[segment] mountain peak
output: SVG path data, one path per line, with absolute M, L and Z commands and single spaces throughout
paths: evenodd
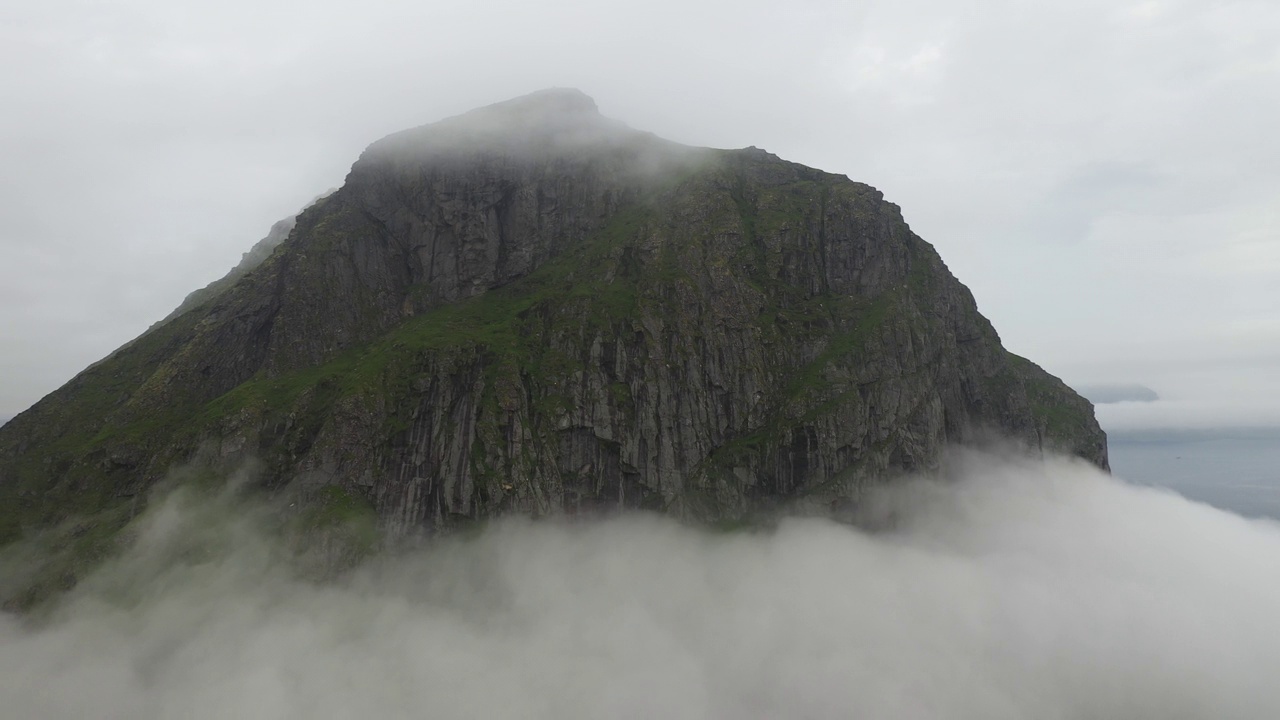
M 575 88 L 552 87 L 474 110 L 465 114 L 501 112 L 501 113 L 570 116 L 599 116 L 599 110 L 594 100 L 582 91 Z
M 425 127 L 461 127 L 472 133 L 492 135 L 516 135 L 572 132 L 587 128 L 607 128 L 626 129 L 625 124 L 602 117 L 594 100 L 580 90 L 569 88 L 549 88 L 508 100 L 479 108 Z
M 413 164 L 429 159 L 453 158 L 469 162 L 478 154 L 494 154 L 527 160 L 583 152 L 614 151 L 625 149 L 631 156 L 629 161 L 638 167 L 658 163 L 668 156 L 683 154 L 687 148 L 636 130 L 619 121 L 601 115 L 594 100 L 580 90 L 569 88 L 549 88 L 483 107 L 430 124 L 393 134 L 371 145 L 365 154 L 366 158 L 397 164 Z

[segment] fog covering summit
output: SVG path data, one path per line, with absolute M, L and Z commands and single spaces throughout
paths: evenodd
M 552 515 L 639 507 L 706 521 L 740 520 L 801 505 L 820 508 L 853 499 L 869 481 L 936 465 L 943 446 L 1000 434 L 1107 466 L 1106 443 L 1089 402 L 1031 362 L 1007 352 L 965 288 L 879 191 L 862 183 L 790 162 L 759 149 L 721 150 L 680 146 L 600 116 L 592 99 L 574 90 L 548 90 L 383 138 L 360 155 L 341 188 L 307 208 L 266 259 L 196 296 L 180 312 L 89 368 L 0 429 L 0 536 L 5 540 L 74 518 L 89 556 L 128 520 L 153 484 L 177 464 L 226 469 L 256 458 L 260 486 L 296 491 L 299 504 L 370 514 L 392 536 L 503 514 Z

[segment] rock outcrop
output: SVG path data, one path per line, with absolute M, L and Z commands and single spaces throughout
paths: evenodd
M 72 380 L 0 429 L 0 525 L 6 535 L 132 504 L 176 463 L 228 466 L 254 456 L 266 488 L 290 487 L 305 498 L 335 489 L 375 511 L 384 530 L 403 534 L 508 512 L 538 515 L 647 507 L 705 520 L 737 519 L 797 504 L 823 505 L 853 496 L 870 480 L 936 465 L 944 445 L 1000 434 L 1106 465 L 1106 445 L 1089 403 L 1037 366 L 1006 351 L 967 290 L 877 189 L 758 151 L 682 147 L 600 117 L 589 97 L 555 89 L 384 138 L 365 150 L 340 189 L 306 209 L 272 255 Z

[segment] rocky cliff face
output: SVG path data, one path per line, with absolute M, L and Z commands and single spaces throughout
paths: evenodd
M 230 288 L 238 281 L 269 258 L 274 251 L 289 236 L 296 224 L 297 215 L 280 220 L 272 225 L 267 235 L 252 246 L 249 251 L 244 253 L 240 262 L 221 278 L 200 289 L 191 292 L 175 310 L 156 324 L 162 325 L 207 303 Z M 308 203 L 307 208 L 324 199 L 335 190 L 331 190 Z
M 548 514 L 619 508 L 649 508 L 700 519 L 737 519 L 799 503 L 823 505 L 855 496 L 870 479 L 936 465 L 942 446 L 995 432 L 1107 465 L 1105 441 L 1088 402 L 1036 366 L 1007 352 L 967 291 L 876 189 L 787 161 L 757 149 L 724 151 L 678 146 L 601 118 L 590 99 L 574 91 L 549 91 L 385 138 L 364 152 L 339 190 L 305 210 L 271 257 L 84 372 L 0 430 L 0 526 L 8 537 L 70 517 L 128 507 L 175 463 L 226 466 L 257 457 L 265 487 L 290 487 L 303 498 L 333 497 L 374 510 L 383 529 L 400 534 L 503 513 Z

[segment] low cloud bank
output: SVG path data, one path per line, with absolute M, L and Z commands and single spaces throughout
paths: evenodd
M 581 524 L 502 522 L 469 539 L 447 540 L 381 560 L 336 583 L 311 584 L 281 566 L 279 550 L 255 531 L 255 513 L 213 511 L 179 497 L 155 505 L 141 525 L 134 548 L 90 580 L 39 625 L 0 618 L 0 696 L 11 716 L 53 718 L 602 718 L 1201 718 L 1280 717 L 1274 669 L 1280 666 L 1280 525 L 1233 516 L 1162 491 L 1128 486 L 1087 466 L 1061 460 L 1039 463 L 969 453 L 957 456 L 950 479 L 909 481 L 874 493 L 865 505 L 865 531 L 823 520 L 791 520 L 771 532 L 714 534 L 645 515 Z
M 1153 402 L 1160 399 L 1158 393 L 1151 388 L 1138 384 L 1100 384 L 1083 386 L 1076 389 L 1079 393 L 1095 404 L 1107 404 L 1123 402 Z

